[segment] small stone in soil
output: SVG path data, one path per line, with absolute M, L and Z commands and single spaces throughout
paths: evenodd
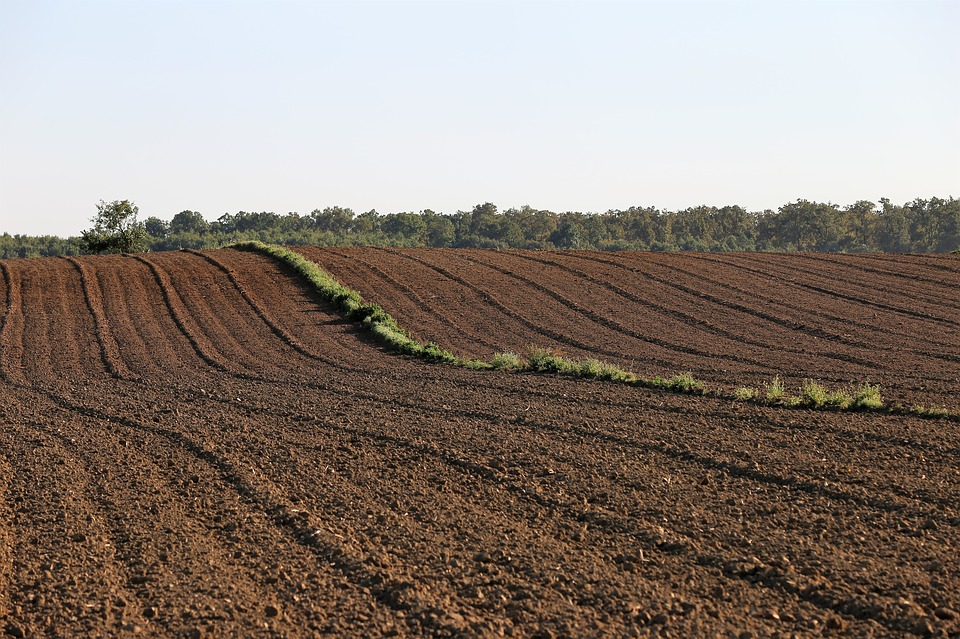
M 5 631 L 6 634 L 13 637 L 17 639 L 22 639 L 25 637 L 25 633 L 23 629 L 19 626 L 11 623 L 6 626 Z

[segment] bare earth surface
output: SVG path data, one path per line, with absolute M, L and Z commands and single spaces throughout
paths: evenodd
M 0 636 L 272 637 L 373 636 L 960 637 L 960 425 L 943 420 L 776 409 L 547 376 L 468 371 L 414 361 L 384 352 L 266 257 L 228 250 L 0 262 Z M 644 375 L 686 370 L 717 384 L 763 383 L 774 374 L 837 383 L 879 381 L 888 399 L 956 407 L 960 383 L 960 260 L 955 257 L 557 253 L 304 248 L 306 254 L 426 339 L 477 357 L 536 344 L 617 361 Z

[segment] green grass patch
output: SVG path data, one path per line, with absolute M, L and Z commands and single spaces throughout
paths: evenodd
M 775 376 L 773 380 L 768 384 L 764 384 L 764 398 L 766 403 L 771 404 L 779 404 L 784 403 L 787 396 L 785 385 L 779 376 Z
M 880 386 L 867 383 L 862 383 L 854 392 L 850 408 L 861 410 L 877 410 L 882 409 L 884 405 L 880 390 Z
M 751 387 L 742 386 L 735 389 L 733 393 L 733 396 L 735 400 L 746 402 L 756 401 L 760 395 L 758 390 Z
M 510 352 L 495 353 L 490 362 L 492 368 L 499 370 L 518 371 L 523 369 L 525 364 L 522 358 L 517 354 Z

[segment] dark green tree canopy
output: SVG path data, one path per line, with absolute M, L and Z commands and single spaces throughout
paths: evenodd
M 736 205 L 718 207 L 702 205 L 674 211 L 638 206 L 601 213 L 555 212 L 525 206 L 501 211 L 492 203 L 479 204 L 470 210 L 446 214 L 428 210 L 381 215 L 374 209 L 358 215 L 346 207 L 319 208 L 308 214 L 240 211 L 209 222 L 198 212 L 185 209 L 168 222 L 149 216 L 142 225 L 136 222 L 137 207 L 129 201 L 100 202 L 94 228 L 72 238 L 15 236 L 0 232 L 0 259 L 99 252 L 217 248 L 245 239 L 296 245 L 347 245 L 559 249 L 630 250 L 771 251 L 910 252 L 933 253 L 956 252 L 960 244 L 960 198 L 918 198 L 900 205 L 881 197 L 878 203 L 863 199 L 847 206 L 799 199 L 773 210 L 751 211 Z
M 144 251 L 147 247 L 147 234 L 144 224 L 136 220 L 139 212 L 137 205 L 128 200 L 117 200 L 108 203 L 102 200 L 97 206 L 97 215 L 92 218 L 93 228 L 83 231 L 80 239 L 81 249 L 87 253 L 131 253 Z

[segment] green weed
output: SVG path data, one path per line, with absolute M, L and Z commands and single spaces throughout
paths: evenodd
M 883 401 L 881 395 L 881 390 L 879 385 L 873 385 L 869 383 L 863 383 L 854 392 L 850 408 L 862 410 L 865 409 L 877 410 L 883 408 Z
M 783 403 L 786 397 L 786 390 L 785 385 L 778 375 L 769 383 L 764 385 L 764 395 L 766 403 L 773 404 Z
M 490 363 L 493 368 L 499 370 L 519 371 L 525 369 L 525 364 L 521 357 L 514 353 L 510 352 L 503 352 L 499 353 L 495 353 L 492 358 Z
M 734 398 L 740 401 L 755 401 L 759 396 L 759 391 L 754 388 L 742 386 L 735 389 L 733 394 Z

